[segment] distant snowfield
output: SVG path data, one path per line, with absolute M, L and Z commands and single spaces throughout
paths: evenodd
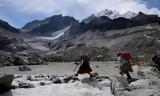
M 49 47 L 48 49 L 45 44 L 46 44 L 46 42 L 55 40 L 55 39 L 59 38 L 64 35 L 64 33 L 71 27 L 69 26 L 63 29 L 52 33 L 53 34 L 49 37 L 42 36 L 38 36 L 34 38 L 26 39 L 26 40 L 31 47 L 35 49 L 46 51 L 49 51 Z
M 63 32 L 61 33 L 58 34 L 58 35 L 51 37 L 36 37 L 36 39 L 37 39 L 44 40 L 42 39 L 47 40 L 54 40 L 60 37 L 65 33 Z
M 64 33 L 71 27 L 69 26 L 63 29 L 52 33 L 53 34 L 49 37 L 42 36 L 40 37 L 36 37 L 36 39 L 41 40 L 54 40 L 62 36 L 63 34 L 64 36 Z

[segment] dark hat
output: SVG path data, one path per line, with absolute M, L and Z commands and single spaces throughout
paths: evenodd
M 123 54 L 120 52 L 118 52 L 117 54 L 117 58 L 118 57 Z

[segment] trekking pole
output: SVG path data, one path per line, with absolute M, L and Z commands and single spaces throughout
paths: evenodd
M 79 64 L 77 64 L 74 70 L 73 71 L 73 72 L 77 69 L 78 65 Z

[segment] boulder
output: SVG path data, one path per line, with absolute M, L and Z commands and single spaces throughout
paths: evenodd
M 19 71 L 31 71 L 31 68 L 27 66 L 19 66 Z
M 128 79 L 122 76 L 115 76 L 117 75 L 113 76 L 110 78 L 111 82 L 110 86 L 111 90 L 111 93 L 115 96 L 130 96 L 130 94 L 132 90 L 138 88 L 136 89 L 141 88 L 143 87 L 140 85 L 145 85 L 146 83 L 147 82 L 148 84 L 147 80 L 146 81 L 144 80 L 142 80 L 138 81 L 138 84 L 137 81 L 139 79 L 131 78 L 133 79 Z M 144 84 L 142 83 L 144 81 L 146 82 Z M 137 84 L 139 85 L 137 87 L 136 83 Z M 148 87 L 149 85 L 146 86 Z
M 46 85 L 45 82 L 40 82 L 40 86 L 45 86 Z
M 31 76 L 27 76 L 26 79 L 30 81 L 32 80 L 32 77 Z
M 44 79 L 45 78 L 39 77 L 37 78 L 36 76 L 36 78 L 32 76 L 27 76 L 26 79 L 30 81 L 40 81 Z
M 2 65 L 3 66 L 10 66 L 14 64 L 12 63 L 13 61 L 12 57 L 8 54 L 7 55 L 5 54 L 1 54 L 0 57 L 0 62 Z
M 42 65 L 47 63 L 45 62 L 44 62 L 43 58 L 41 58 L 43 57 L 38 54 L 29 54 L 28 58 L 29 64 L 30 65 Z
M 64 83 L 68 83 L 69 81 L 73 80 L 73 82 L 79 80 L 77 77 L 73 76 L 69 76 L 63 79 Z
M 111 83 L 110 86 L 112 94 L 114 94 L 114 96 L 124 96 L 122 95 L 118 95 L 123 93 L 120 92 L 126 91 L 129 83 L 128 82 L 127 78 L 120 76 L 113 76 L 109 79 L 111 79 Z
M 34 88 L 35 86 L 33 84 L 22 82 L 18 82 L 19 84 L 19 88 Z
M 8 75 L 4 75 L 0 76 L 0 93 L 6 92 L 7 91 L 11 89 L 12 82 L 14 78 L 14 75 L 10 74 Z
M 59 78 L 55 78 L 54 80 L 53 78 L 53 83 L 56 84 L 61 84 L 62 82 Z
M 29 63 L 28 58 L 23 56 L 22 56 L 15 54 L 17 55 L 13 55 L 13 64 L 16 65 L 28 65 Z

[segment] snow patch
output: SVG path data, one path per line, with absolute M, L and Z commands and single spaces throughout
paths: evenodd
M 52 33 L 51 37 L 46 37 L 42 36 L 40 37 L 36 37 L 37 40 L 54 40 L 64 35 L 64 34 L 70 27 L 71 26 L 67 27 L 63 29 Z
M 102 16 L 106 16 L 112 19 L 116 18 L 120 15 L 119 12 L 118 13 L 115 9 L 114 11 L 106 9 L 107 10 L 102 10 L 102 11 L 94 15 L 98 17 Z
M 45 41 L 49 42 L 47 41 L 52 41 L 58 38 L 59 38 L 64 35 L 64 33 L 71 27 L 69 26 L 63 29 L 52 33 L 53 34 L 49 37 L 40 36 L 38 37 L 27 39 L 25 39 L 26 43 L 27 41 L 28 43 L 32 48 L 41 50 L 45 51 L 49 51 L 49 48 L 46 47 L 46 43 L 47 42 L 42 42 Z
M 104 16 L 110 17 L 108 18 L 113 19 L 117 18 L 122 17 L 130 19 L 138 15 L 136 14 L 138 13 L 134 13 L 129 11 L 125 12 L 127 13 L 121 14 L 117 11 L 115 10 L 111 10 L 105 9 L 107 10 L 102 10 L 102 11 L 94 15 L 97 17 Z
M 133 13 L 133 12 L 128 11 L 125 13 L 120 15 L 119 17 L 124 17 L 130 19 L 138 15 L 137 13 Z
M 58 34 L 58 35 L 51 37 L 36 37 L 36 39 L 40 39 L 41 41 L 41 39 L 46 40 L 54 40 L 60 37 L 65 33 L 63 32 L 61 33 Z

